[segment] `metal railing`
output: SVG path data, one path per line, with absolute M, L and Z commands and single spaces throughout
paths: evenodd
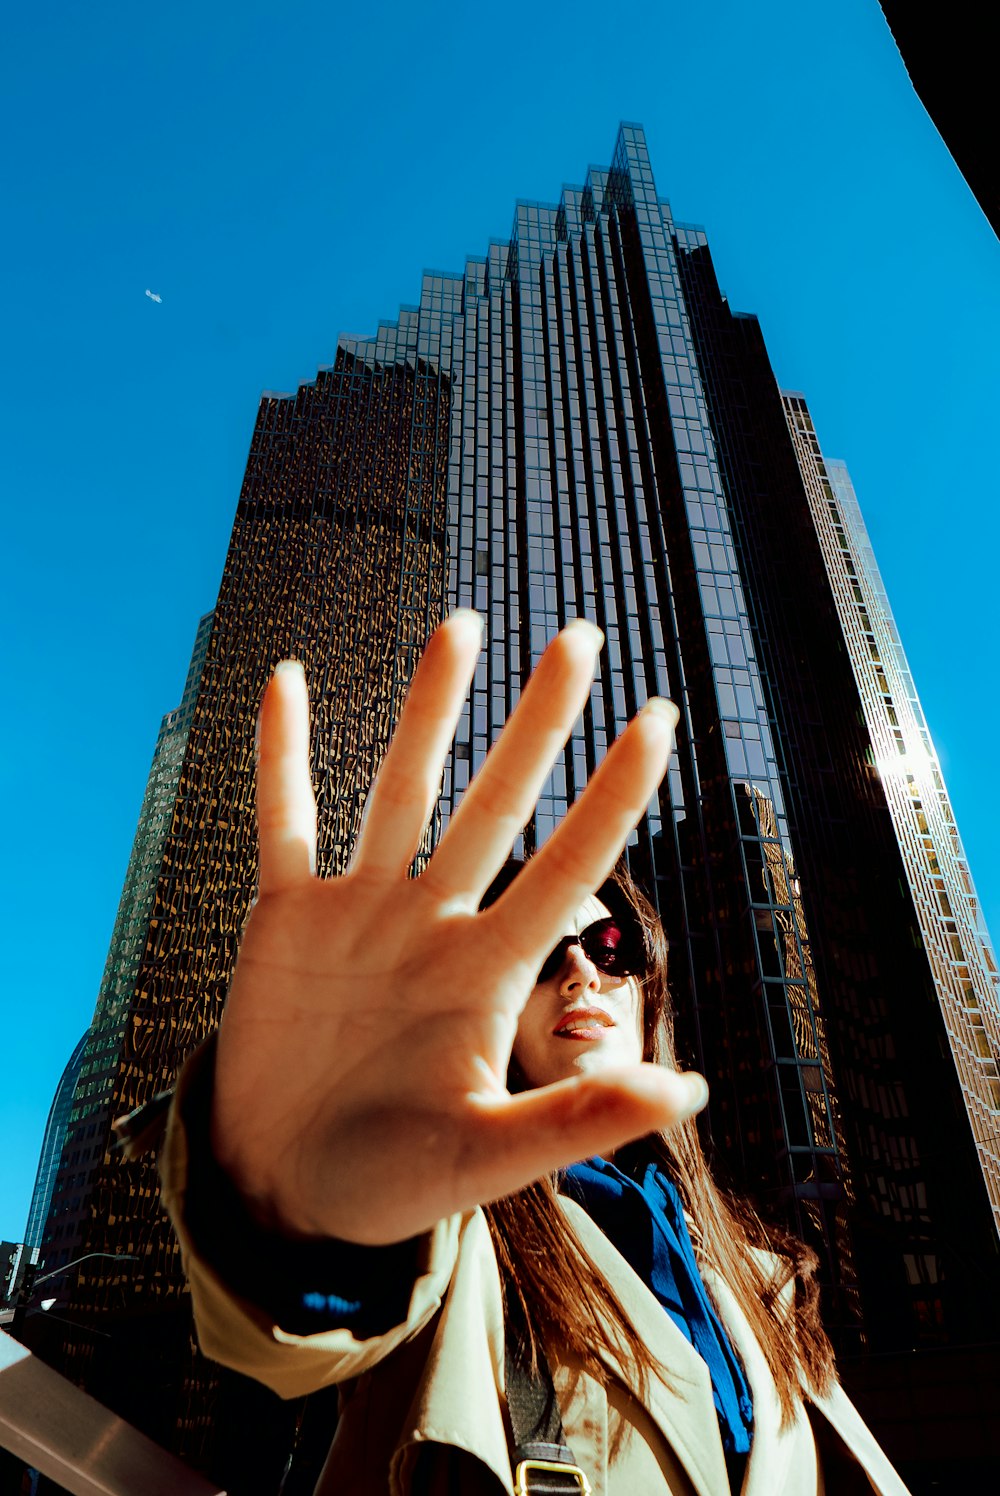
M 0 1446 L 76 1496 L 227 1496 L 216 1484 L 194 1471 L 38 1359 L 27 1348 L 0 1329 Z

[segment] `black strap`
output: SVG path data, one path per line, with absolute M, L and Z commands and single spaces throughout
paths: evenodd
M 505 1372 L 507 1405 L 512 1437 L 512 1466 L 515 1478 L 515 1496 L 589 1496 L 589 1483 L 566 1442 L 550 1369 L 543 1355 L 538 1358 L 536 1372 L 531 1369 L 530 1344 L 519 1299 L 511 1292 L 506 1296 L 505 1339 Z

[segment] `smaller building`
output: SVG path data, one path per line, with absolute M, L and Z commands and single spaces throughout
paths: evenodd
M 39 1251 L 23 1242 L 18 1243 L 3 1241 L 0 1245 L 0 1326 L 6 1326 L 13 1332 L 16 1327 L 19 1305 L 30 1293 L 39 1267 Z
M 90 1208 L 90 1190 L 98 1167 L 110 1144 L 115 1079 L 137 971 L 148 935 L 149 919 L 164 846 L 170 825 L 212 623 L 211 613 L 200 619 L 181 703 L 162 718 L 101 985 L 91 1024 L 75 1055 L 76 1069 L 64 1099 L 61 1129 L 52 1139 L 53 1154 L 43 1153 L 43 1163 L 50 1176 L 43 1202 L 37 1186 L 28 1231 L 29 1240 L 44 1248 L 44 1263 L 49 1270 L 66 1265 L 88 1250 L 80 1241 L 81 1226 Z M 58 1095 L 64 1095 L 65 1076 Z
M 870 765 L 881 781 L 919 927 L 914 936 L 926 955 L 996 1226 L 1000 1223 L 1000 974 L 938 759 L 847 467 L 822 453 L 806 402 L 800 394 L 784 393 L 784 405 L 872 745 Z M 907 1253 L 906 1268 L 915 1287 L 938 1270 L 932 1254 Z
M 44 1230 L 68 1127 L 69 1119 L 83 1058 L 90 1032 L 89 1027 L 77 1043 L 62 1074 L 51 1105 L 43 1137 L 38 1167 L 25 1232 L 25 1244 L 29 1250 L 41 1248 Z

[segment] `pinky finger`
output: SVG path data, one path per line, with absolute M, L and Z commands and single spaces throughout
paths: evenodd
M 257 807 L 261 894 L 278 892 L 307 880 L 315 870 L 317 816 L 310 771 L 308 694 L 303 667 L 299 661 L 286 660 L 279 663 L 265 693 L 260 713 L 257 776 Z

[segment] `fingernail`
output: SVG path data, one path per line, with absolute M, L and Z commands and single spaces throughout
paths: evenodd
M 296 659 L 284 659 L 275 666 L 274 675 L 276 676 L 297 673 L 304 678 L 304 667 L 302 662 Z
M 599 650 L 603 647 L 605 636 L 601 629 L 591 621 L 583 618 L 575 618 L 567 623 L 563 631 L 564 633 L 575 632 L 586 636 L 595 650 Z
M 696 1072 L 685 1072 L 680 1077 L 684 1082 L 689 1095 L 688 1099 L 685 1105 L 685 1115 L 690 1116 L 700 1112 L 707 1103 L 709 1096 L 709 1088 L 706 1079 Z
M 658 696 L 649 698 L 641 709 L 640 715 L 647 713 L 667 720 L 671 727 L 676 727 L 679 720 L 679 710 L 675 704 L 667 699 Z
M 453 624 L 458 621 L 470 628 L 475 627 L 476 633 L 481 640 L 487 630 L 487 621 L 481 613 L 476 612 L 475 607 L 452 607 L 451 612 L 445 620 L 446 624 Z

